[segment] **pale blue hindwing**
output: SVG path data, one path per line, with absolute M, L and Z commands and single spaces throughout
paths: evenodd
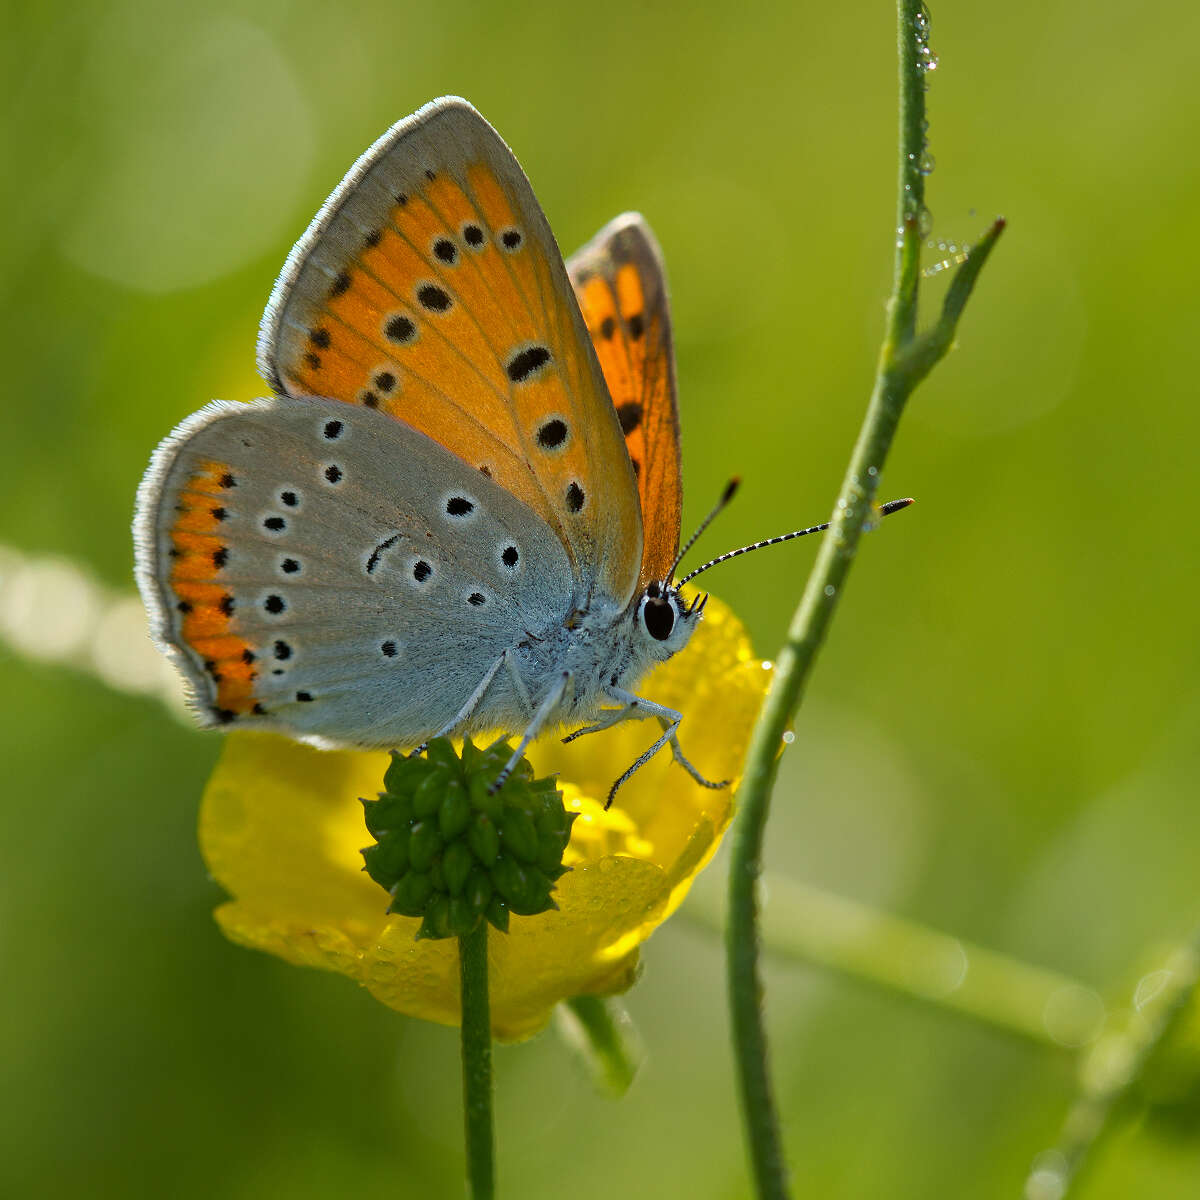
M 254 647 L 259 668 L 254 692 L 264 712 L 238 721 L 334 743 L 388 747 L 414 744 L 449 722 L 500 656 L 540 630 L 561 628 L 572 608 L 573 581 L 568 556 L 547 525 L 520 501 L 421 433 L 374 410 L 325 400 L 278 397 L 246 404 L 213 403 L 187 421 L 159 447 L 143 488 L 138 543 L 138 574 L 157 636 L 184 670 L 202 718 L 211 711 L 213 685 L 199 656 L 184 642 L 169 587 L 171 528 L 179 492 L 206 463 L 224 463 L 236 478 L 220 533 L 229 555 L 219 577 L 233 598 L 232 630 Z M 511 678 L 499 671 L 485 707 L 494 713 L 515 707 Z M 274 654 L 277 641 L 288 648 L 286 658 Z

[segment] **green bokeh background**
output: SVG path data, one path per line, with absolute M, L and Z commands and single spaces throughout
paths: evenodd
M 9 5 L 0 49 L 5 175 L 0 271 L 6 429 L 0 543 L 75 560 L 113 589 L 131 590 L 131 498 L 152 446 L 173 424 L 212 397 L 251 398 L 256 322 L 286 250 L 351 161 L 388 125 L 439 93 L 467 95 L 514 146 L 567 250 L 621 209 L 641 208 L 663 241 L 673 285 L 689 523 L 737 472 L 745 489 L 704 545 L 711 552 L 822 518 L 830 509 L 871 382 L 890 270 L 895 179 L 894 13 L 888 4 L 410 3 L 128 3 Z M 1176 1 L 1139 13 L 1113 0 L 934 7 L 930 202 L 936 239 L 961 244 L 1002 211 L 1011 224 L 960 327 L 960 347 L 915 396 L 883 487 L 921 502 L 866 542 L 783 766 L 768 855 L 774 869 L 1080 978 L 1120 1009 L 1141 972 L 1200 918 L 1194 448 L 1200 435 L 1195 51 L 1200 9 Z M 296 969 L 224 943 L 209 915 L 219 896 L 194 847 L 197 799 L 220 742 L 68 665 L 45 665 L 0 643 L 4 794 L 0 815 L 0 1194 L 16 1196 L 454 1197 L 462 1178 L 456 1035 L 388 1012 L 344 979 Z M 773 960 L 767 972 L 778 1089 L 798 1195 L 845 1197 L 1017 1197 L 1032 1159 L 1054 1141 L 1076 1085 L 1075 1058 L 810 967 Z M 643 1073 L 620 1104 L 598 1098 L 554 1032 L 498 1053 L 500 1176 L 507 1197 L 747 1197 L 728 1046 L 719 939 L 683 913 L 652 939 L 630 1007 L 650 1052 Z M 1136 1112 L 1105 1145 L 1080 1193 L 1089 1199 L 1200 1193 L 1197 1124 Z M 777 646 L 815 549 L 799 542 L 710 575 L 768 657 Z

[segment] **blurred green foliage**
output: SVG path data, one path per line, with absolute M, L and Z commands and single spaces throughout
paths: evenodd
M 113 588 L 130 589 L 132 495 L 151 449 L 171 425 L 210 398 L 258 395 L 253 356 L 257 318 L 288 247 L 352 160 L 390 123 L 444 92 L 466 94 L 512 143 L 567 251 L 620 209 L 641 208 L 665 245 L 674 298 L 690 523 L 735 472 L 747 482 L 703 548 L 714 552 L 826 516 L 871 382 L 890 265 L 895 166 L 894 17 L 888 6 L 481 3 L 16 4 L 0 45 L 5 191 L 0 280 L 8 427 L 21 433 L 1 476 L 0 543 L 81 561 Z M 1183 937 L 1200 915 L 1193 449 L 1199 430 L 1195 214 L 1200 204 L 1194 59 L 1200 12 L 1177 0 L 1145 16 L 1111 0 L 934 8 L 930 202 L 936 241 L 970 241 L 999 210 L 1011 224 L 960 329 L 961 348 L 914 397 L 882 490 L 921 501 L 870 539 L 816 674 L 782 773 L 771 833 L 771 867 L 1074 975 L 1126 1006 L 1150 947 Z M 401 1198 L 459 1195 L 462 1173 L 455 1034 L 386 1011 L 340 978 L 298 970 L 223 943 L 208 914 L 218 898 L 193 844 L 197 797 L 219 742 L 66 667 L 37 665 L 1 647 L 5 801 L 0 810 L 0 1194 L 19 1196 L 323 1197 L 358 1190 Z M 1016 1196 L 1034 1155 L 1053 1142 L 1075 1086 L 1073 1058 L 792 963 L 769 968 L 769 1015 L 788 1147 L 800 1195 L 907 1198 Z M 748 1191 L 729 1062 L 718 940 L 680 915 L 651 942 L 630 1006 L 649 1051 L 641 1077 L 618 1105 L 594 1096 L 554 1034 L 497 1053 L 501 1186 L 514 1197 L 745 1197 Z M 1191 1107 L 1181 1120 L 1128 1121 L 1090 1169 L 1081 1196 L 1194 1197 L 1200 1184 L 1200 1143 Z M 771 654 L 812 559 L 804 542 L 728 566 L 710 578 Z

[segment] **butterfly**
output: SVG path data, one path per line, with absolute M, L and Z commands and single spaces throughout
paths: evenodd
M 257 361 L 274 395 L 245 404 L 214 401 L 184 421 L 157 448 L 139 490 L 134 530 L 138 580 L 157 643 L 181 671 L 202 724 L 278 730 L 323 745 L 407 748 L 440 736 L 499 730 L 522 735 L 497 788 L 537 734 L 552 728 L 578 727 L 572 738 L 636 718 L 657 721 L 661 735 L 618 779 L 609 795 L 665 746 L 697 783 L 714 788 L 685 757 L 676 735 L 683 715 L 636 694 L 645 673 L 684 648 L 702 617 L 706 596 L 686 602 L 673 578 L 679 557 L 681 498 L 679 427 L 668 296 L 661 252 L 646 222 L 634 213 L 616 218 L 565 264 L 530 184 L 505 142 L 469 103 L 443 97 L 395 125 L 356 162 L 288 257 L 262 321 Z

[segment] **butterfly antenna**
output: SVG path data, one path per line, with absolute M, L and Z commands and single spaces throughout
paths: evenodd
M 745 546 L 723 554 L 698 567 L 680 580 L 677 586 L 682 587 L 697 576 L 712 567 L 728 560 L 750 552 L 792 540 L 796 538 L 823 531 L 830 527 L 830 521 L 821 524 L 780 535 Z M 890 515 L 914 503 L 914 498 L 905 498 L 888 502 L 879 506 L 880 516 Z
M 740 486 L 740 477 L 733 477 L 727 484 L 719 500 L 713 508 L 686 542 L 678 554 L 664 578 L 664 583 L 669 585 L 679 564 L 702 534 L 715 518 L 730 502 Z

